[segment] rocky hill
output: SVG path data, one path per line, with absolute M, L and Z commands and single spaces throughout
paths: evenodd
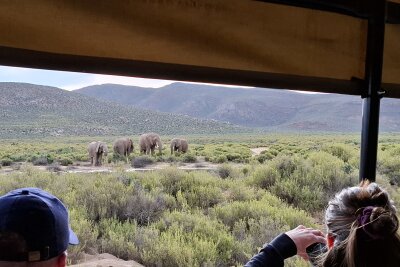
M 195 119 L 188 116 L 157 112 L 133 107 L 125 106 L 107 101 L 100 100 L 74 92 L 70 92 L 59 88 L 19 83 L 0 83 L 0 137 L 5 138 L 21 137 L 25 136 L 30 137 L 84 135 L 130 135 L 153 131 L 162 134 L 209 134 L 245 132 L 250 130 L 227 123 L 223 123 L 212 120 Z
M 182 114 L 198 118 L 211 119 L 249 127 L 255 127 L 277 131 L 324 131 L 347 132 L 359 132 L 361 128 L 361 112 L 362 102 L 360 97 L 354 96 L 327 94 L 305 94 L 291 91 L 254 88 L 240 88 L 222 87 L 196 84 L 174 83 L 160 88 L 146 88 L 108 84 L 87 87 L 77 90 L 79 93 L 98 98 L 136 107 L 145 108 L 150 110 Z M 384 99 L 382 103 L 382 109 L 380 131 L 400 131 L 400 100 Z

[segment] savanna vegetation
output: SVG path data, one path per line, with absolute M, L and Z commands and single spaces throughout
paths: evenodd
M 32 186 L 43 188 L 61 198 L 70 210 L 72 227 L 81 240 L 80 245 L 70 248 L 70 263 L 78 262 L 82 253 L 110 253 L 120 258 L 135 260 L 147 266 L 240 266 L 261 248 L 263 244 L 279 233 L 301 224 L 324 229 L 322 222 L 324 208 L 329 198 L 341 188 L 357 184 L 359 163 L 359 136 L 319 135 L 252 135 L 232 135 L 227 136 L 189 136 L 189 153 L 169 155 L 168 141 L 173 137 L 163 137 L 164 151 L 154 157 L 140 156 L 137 150 L 137 140 L 135 140 L 135 152 L 131 156 L 131 164 L 138 168 L 158 162 L 168 163 L 166 168 L 147 172 L 126 172 L 127 165 L 110 155 L 109 159 L 113 172 L 107 173 L 73 173 L 53 171 L 58 164 L 67 165 L 88 164 L 86 146 L 91 141 L 99 139 L 107 142 L 111 151 L 113 137 L 101 138 L 81 138 L 34 140 L 1 140 L 0 160 L 3 166 L 0 170 L 0 194 L 19 187 Z M 378 181 L 389 190 L 399 207 L 400 201 L 400 139 L 394 135 L 382 135 L 379 146 Z M 184 171 L 177 168 L 181 163 L 207 161 L 215 163 L 215 169 L 211 171 Z M 302 259 L 294 258 L 287 262 L 287 266 L 309 266 Z M 255 155 L 250 148 L 265 147 L 259 155 Z M 38 169 L 35 165 L 47 165 L 47 170 Z

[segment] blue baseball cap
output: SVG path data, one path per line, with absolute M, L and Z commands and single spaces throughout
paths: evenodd
M 70 229 L 67 209 L 59 199 L 51 194 L 38 188 L 22 188 L 11 191 L 5 195 L 0 197 L 0 261 L 43 261 L 61 255 L 67 248 L 69 244 L 74 245 L 80 243 L 74 232 Z

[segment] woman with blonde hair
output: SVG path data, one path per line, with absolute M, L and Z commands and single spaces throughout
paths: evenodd
M 312 258 L 313 265 L 327 267 L 396 267 L 400 266 L 400 238 L 397 232 L 399 227 L 399 220 L 396 214 L 396 209 L 389 197 L 388 193 L 375 183 L 370 183 L 366 181 L 357 186 L 344 189 L 330 200 L 325 215 L 325 221 L 327 228 L 326 240 L 321 231 L 301 226 L 280 235 L 267 245 L 244 266 L 248 267 L 265 266 L 271 267 L 284 265 L 284 259 L 288 258 L 297 254 L 305 259 L 311 259 L 310 248 L 319 247 L 319 254 L 316 258 Z

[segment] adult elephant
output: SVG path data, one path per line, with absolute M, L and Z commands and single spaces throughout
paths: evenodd
M 114 154 L 117 154 L 125 157 L 127 162 L 128 162 L 128 156 L 132 153 L 134 149 L 133 142 L 130 138 L 121 138 L 116 140 L 115 141 L 113 147 Z
M 139 140 L 140 152 L 142 153 L 154 155 L 154 149 L 155 149 L 157 145 L 158 147 L 160 154 L 162 153 L 162 145 L 161 140 L 159 135 L 155 133 L 145 133 L 140 136 Z
M 89 157 L 91 161 L 91 165 L 94 166 L 101 166 L 102 164 L 103 159 L 103 155 L 107 158 L 108 152 L 108 148 L 106 143 L 98 141 L 93 141 L 95 142 L 91 142 L 88 146 L 88 151 Z
M 171 150 L 171 154 L 172 156 L 173 152 L 177 151 L 182 153 L 186 153 L 188 150 L 188 143 L 185 139 L 175 138 L 171 140 L 171 144 L 170 146 Z

